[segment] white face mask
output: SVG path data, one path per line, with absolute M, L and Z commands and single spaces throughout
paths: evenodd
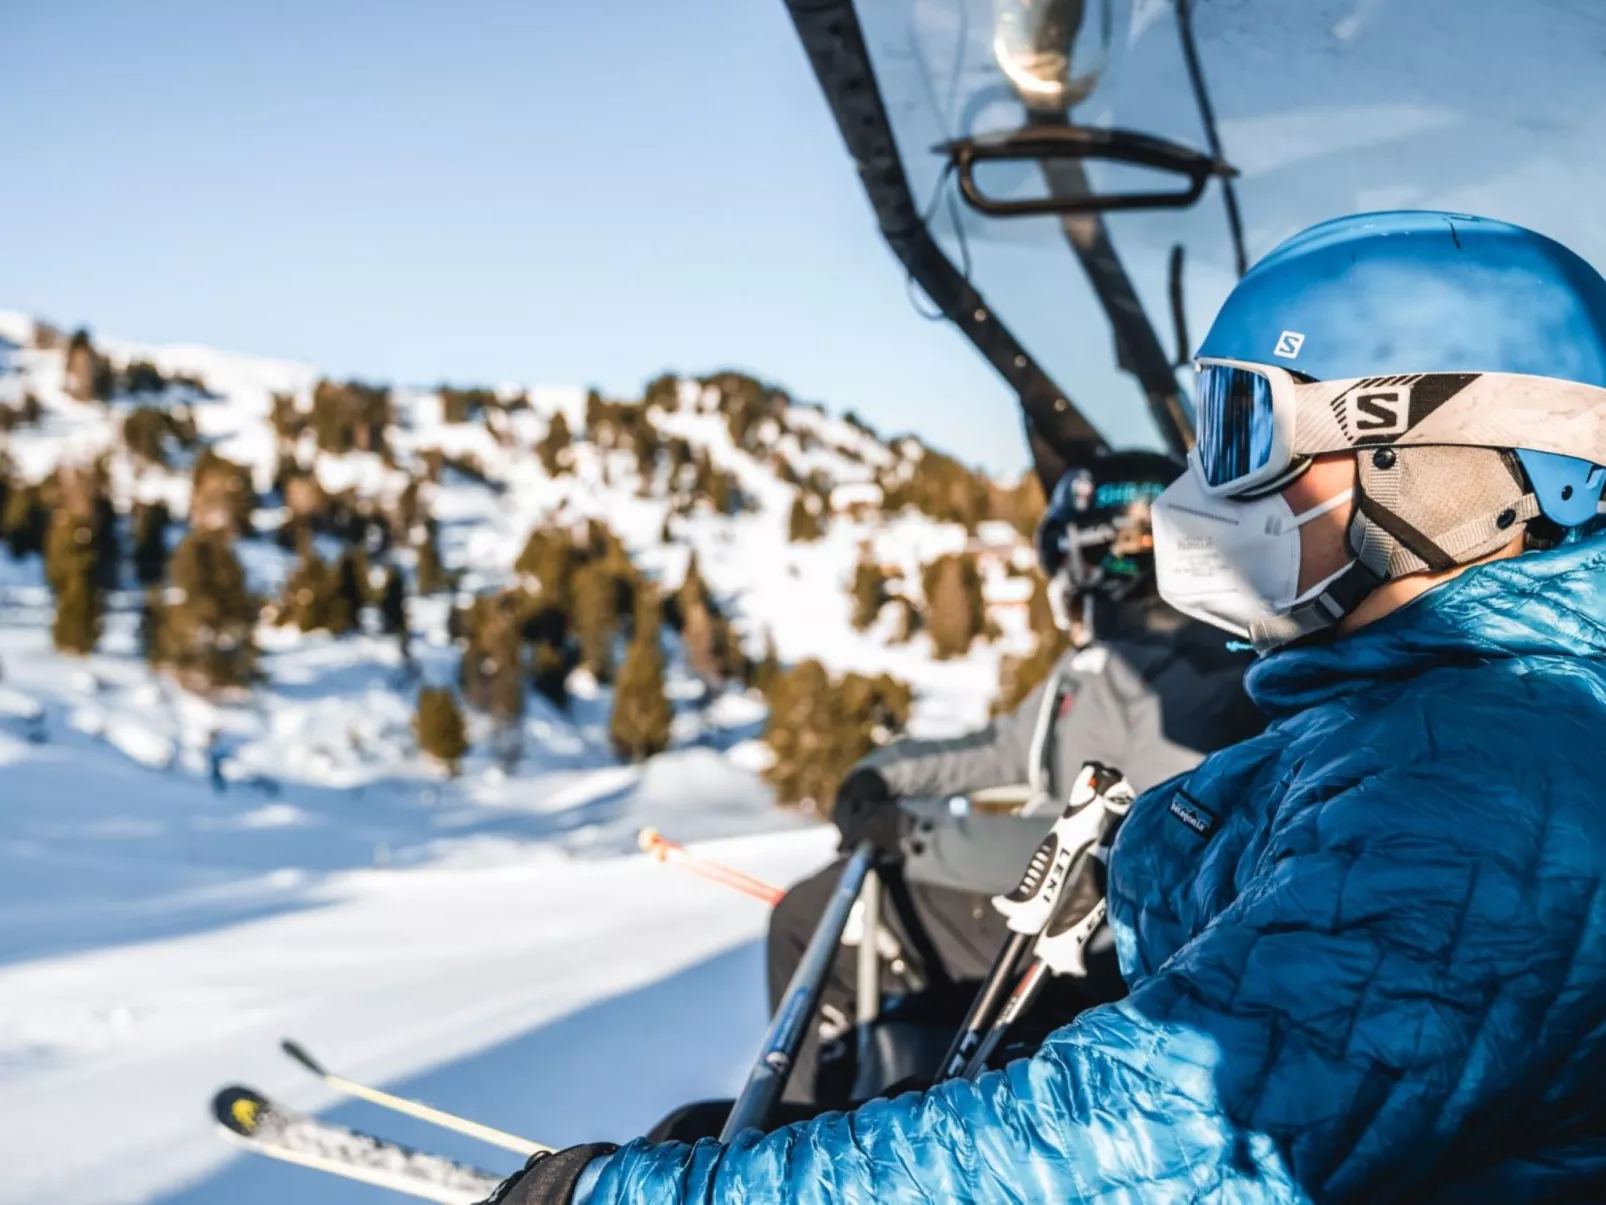
M 1296 516 L 1280 493 L 1249 501 L 1213 498 L 1201 491 L 1191 469 L 1165 490 L 1152 506 L 1152 521 L 1158 590 L 1163 599 L 1179 611 L 1247 639 L 1257 624 L 1279 618 L 1318 595 L 1349 568 L 1349 563 L 1301 594 L 1297 592 L 1302 547 L 1298 527 L 1348 502 L 1354 493 L 1351 488 Z

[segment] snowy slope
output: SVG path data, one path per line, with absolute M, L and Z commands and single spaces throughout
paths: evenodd
M 201 698 L 150 670 L 138 653 L 136 586 L 113 592 L 104 636 L 90 658 L 64 658 L 50 649 L 51 600 L 37 556 L 15 562 L 0 550 L 0 1119 L 0 1202 L 106 1205 L 144 1201 L 375 1201 L 382 1195 L 236 1155 L 210 1133 L 204 1104 L 222 1082 L 243 1079 L 303 1107 L 327 1107 L 330 1095 L 276 1052 L 279 1037 L 296 1036 L 336 1067 L 549 1142 L 634 1135 L 675 1103 L 736 1089 L 762 1031 L 761 906 L 630 854 L 644 823 L 783 884 L 827 860 L 832 834 L 778 808 L 758 776 L 764 703 L 734 687 L 710 691 L 673 655 L 668 686 L 677 707 L 675 748 L 641 766 L 620 765 L 607 742 L 608 691 L 576 674 L 568 714 L 532 694 L 522 723 L 523 757 L 510 771 L 489 757 L 484 719 L 470 718 L 476 747 L 452 781 L 418 754 L 410 729 L 415 689 L 390 638 L 259 628 L 264 680 L 243 698 Z M 660 544 L 667 500 L 641 488 L 632 456 L 577 442 L 574 473 L 548 478 L 530 449 L 557 411 L 583 427 L 583 392 L 535 389 L 504 444 L 481 423 L 446 424 L 435 393 L 398 390 L 392 443 L 403 466 L 433 447 L 478 461 L 488 482 L 448 471 L 430 497 L 446 561 L 472 590 L 505 584 L 531 526 L 563 517 L 604 517 L 644 571 L 672 589 L 691 555 L 751 649 L 772 635 L 784 661 L 817 656 L 834 670 L 891 671 L 916 687 L 915 731 L 950 732 L 984 718 L 1001 654 L 1024 643 L 1016 613 L 999 611 L 1006 638 L 959 662 L 934 662 L 923 636 L 901 646 L 851 628 L 848 582 L 864 548 L 918 585 L 920 564 L 968 544 L 958 525 L 849 507 L 877 496 L 874 472 L 906 455 L 842 421 L 796 407 L 773 439 L 799 476 L 820 471 L 839 510 L 818 543 L 786 542 L 793 487 L 738 447 L 695 384 L 683 383 L 679 407 L 653 415 L 663 436 L 680 435 L 739 480 L 754 509 L 731 517 L 701 511 L 675 519 L 676 544 Z M 115 437 L 132 400 L 82 404 L 64 396 L 62 353 L 31 349 L 32 323 L 0 313 L 0 404 L 37 397 L 42 418 L 0 437 L 14 476 L 39 481 L 58 464 L 107 456 L 116 505 L 162 497 L 182 517 L 189 499 L 188 468 L 137 464 Z M 308 398 L 318 375 L 311 367 L 189 347 L 149 347 L 96 338 L 115 364 L 138 358 L 204 379 L 212 396 L 188 396 L 202 437 L 270 487 L 277 453 L 269 418 L 274 392 Z M 448 597 L 410 599 L 415 656 L 423 682 L 453 682 L 459 653 L 446 636 Z M 380 498 L 401 489 L 403 475 L 367 453 L 316 458 L 324 488 Z M 334 1116 L 502 1169 L 508 1157 L 348 1104 Z M 276 594 L 293 558 L 260 536 L 236 544 L 255 590 Z M 1025 552 L 1012 532 L 989 530 L 988 593 L 1003 604 L 1022 595 L 1002 566 Z

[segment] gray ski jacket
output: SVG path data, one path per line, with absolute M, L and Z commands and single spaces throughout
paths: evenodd
M 1260 733 L 1266 721 L 1242 689 L 1242 676 L 1250 660 L 1247 652 L 1231 652 L 1222 632 L 1186 619 L 1158 602 L 1149 602 L 1120 608 L 1088 647 L 1067 653 L 1014 713 L 1001 716 L 974 734 L 942 740 L 899 740 L 874 751 L 857 765 L 878 770 L 894 795 L 906 798 L 941 798 L 1020 784 L 1047 795 L 1053 805 L 1044 818 L 1057 814 L 1076 772 L 1086 760 L 1096 760 L 1120 768 L 1139 792 L 1192 768 L 1209 753 Z

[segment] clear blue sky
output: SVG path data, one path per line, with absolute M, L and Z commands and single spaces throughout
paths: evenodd
M 780 0 L 609 0 L 436 3 L 284 0 L 269 6 L 171 0 L 159 4 L 59 3 L 12 6 L 5 17 L 0 92 L 0 305 L 141 340 L 194 342 L 309 361 L 326 371 L 405 383 L 519 381 L 635 390 L 657 371 L 744 367 L 837 410 L 852 407 L 886 431 L 911 430 L 994 470 L 1020 469 L 1026 458 L 1013 398 L 953 330 L 913 311 L 901 270 L 886 250 Z

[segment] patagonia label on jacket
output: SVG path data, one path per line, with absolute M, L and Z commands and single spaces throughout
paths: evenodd
M 1189 798 L 1179 793 L 1172 798 L 1169 807 L 1170 814 L 1200 837 L 1208 837 L 1216 827 L 1218 820 L 1216 815 Z

